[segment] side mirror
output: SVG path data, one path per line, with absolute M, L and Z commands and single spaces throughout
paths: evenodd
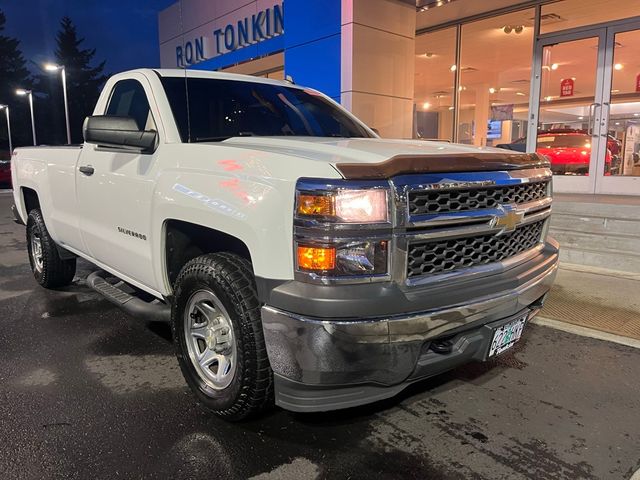
M 135 120 L 130 117 L 108 116 L 99 115 L 86 117 L 83 127 L 83 134 L 85 142 L 102 146 L 120 148 L 133 151 L 138 151 L 142 153 L 150 153 L 156 150 L 157 145 L 158 135 L 156 131 L 151 130 L 147 131 L 139 129 Z

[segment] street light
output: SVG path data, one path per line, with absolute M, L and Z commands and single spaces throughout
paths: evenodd
M 66 71 L 64 66 L 48 63 L 44 65 L 45 70 L 52 72 L 61 71 L 61 76 L 62 80 L 64 103 L 66 124 L 67 144 L 71 144 L 71 138 L 69 116 L 66 81 Z
M 33 139 L 33 145 L 35 146 L 37 145 L 36 136 L 35 126 L 32 91 L 24 89 L 17 89 L 15 93 L 18 95 L 23 96 L 28 95 L 29 99 L 29 103 L 31 116 L 32 131 Z
M 12 145 L 11 130 L 10 125 L 9 110 L 9 106 L 0 104 L 0 110 L 5 109 L 6 118 L 8 135 L 9 149 L 9 154 L 11 157 L 12 151 Z

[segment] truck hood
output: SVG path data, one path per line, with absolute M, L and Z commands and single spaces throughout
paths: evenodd
M 501 149 L 455 144 L 444 142 L 413 140 L 399 140 L 372 138 L 339 139 L 312 137 L 233 137 L 223 142 L 225 146 L 272 152 L 281 155 L 301 158 L 331 164 L 346 178 L 383 178 L 404 173 L 449 172 L 466 171 L 508 170 L 548 166 L 548 160 L 535 154 L 523 154 Z

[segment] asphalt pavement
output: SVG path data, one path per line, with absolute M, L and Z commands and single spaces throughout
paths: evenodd
M 0 479 L 90 478 L 94 479 L 135 478 L 185 479 L 189 478 L 326 479 L 630 479 L 640 465 L 640 350 L 530 324 L 516 350 L 489 363 L 470 365 L 410 387 L 399 397 L 373 405 L 334 413 L 302 415 L 275 409 L 259 420 L 230 425 L 203 410 L 195 402 L 180 374 L 173 352 L 169 330 L 165 325 L 143 322 L 125 315 L 85 286 L 83 279 L 93 268 L 82 261 L 74 285 L 58 291 L 45 291 L 34 282 L 28 265 L 23 228 L 10 220 L 11 197 L 0 192 Z

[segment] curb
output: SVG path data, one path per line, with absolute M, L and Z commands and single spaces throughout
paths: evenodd
M 572 324 L 561 321 L 539 316 L 538 316 L 530 321 L 534 324 L 552 328 L 584 337 L 592 338 L 640 349 L 640 340 L 635 339 L 593 329 Z M 632 480 L 640 480 L 640 473 L 636 472 L 638 477 L 633 476 Z
M 587 273 L 626 279 L 631 280 L 640 281 L 640 274 L 638 273 L 615 270 L 598 267 L 587 266 L 565 262 L 560 262 L 559 267 L 560 269 L 565 270 L 582 273 Z

